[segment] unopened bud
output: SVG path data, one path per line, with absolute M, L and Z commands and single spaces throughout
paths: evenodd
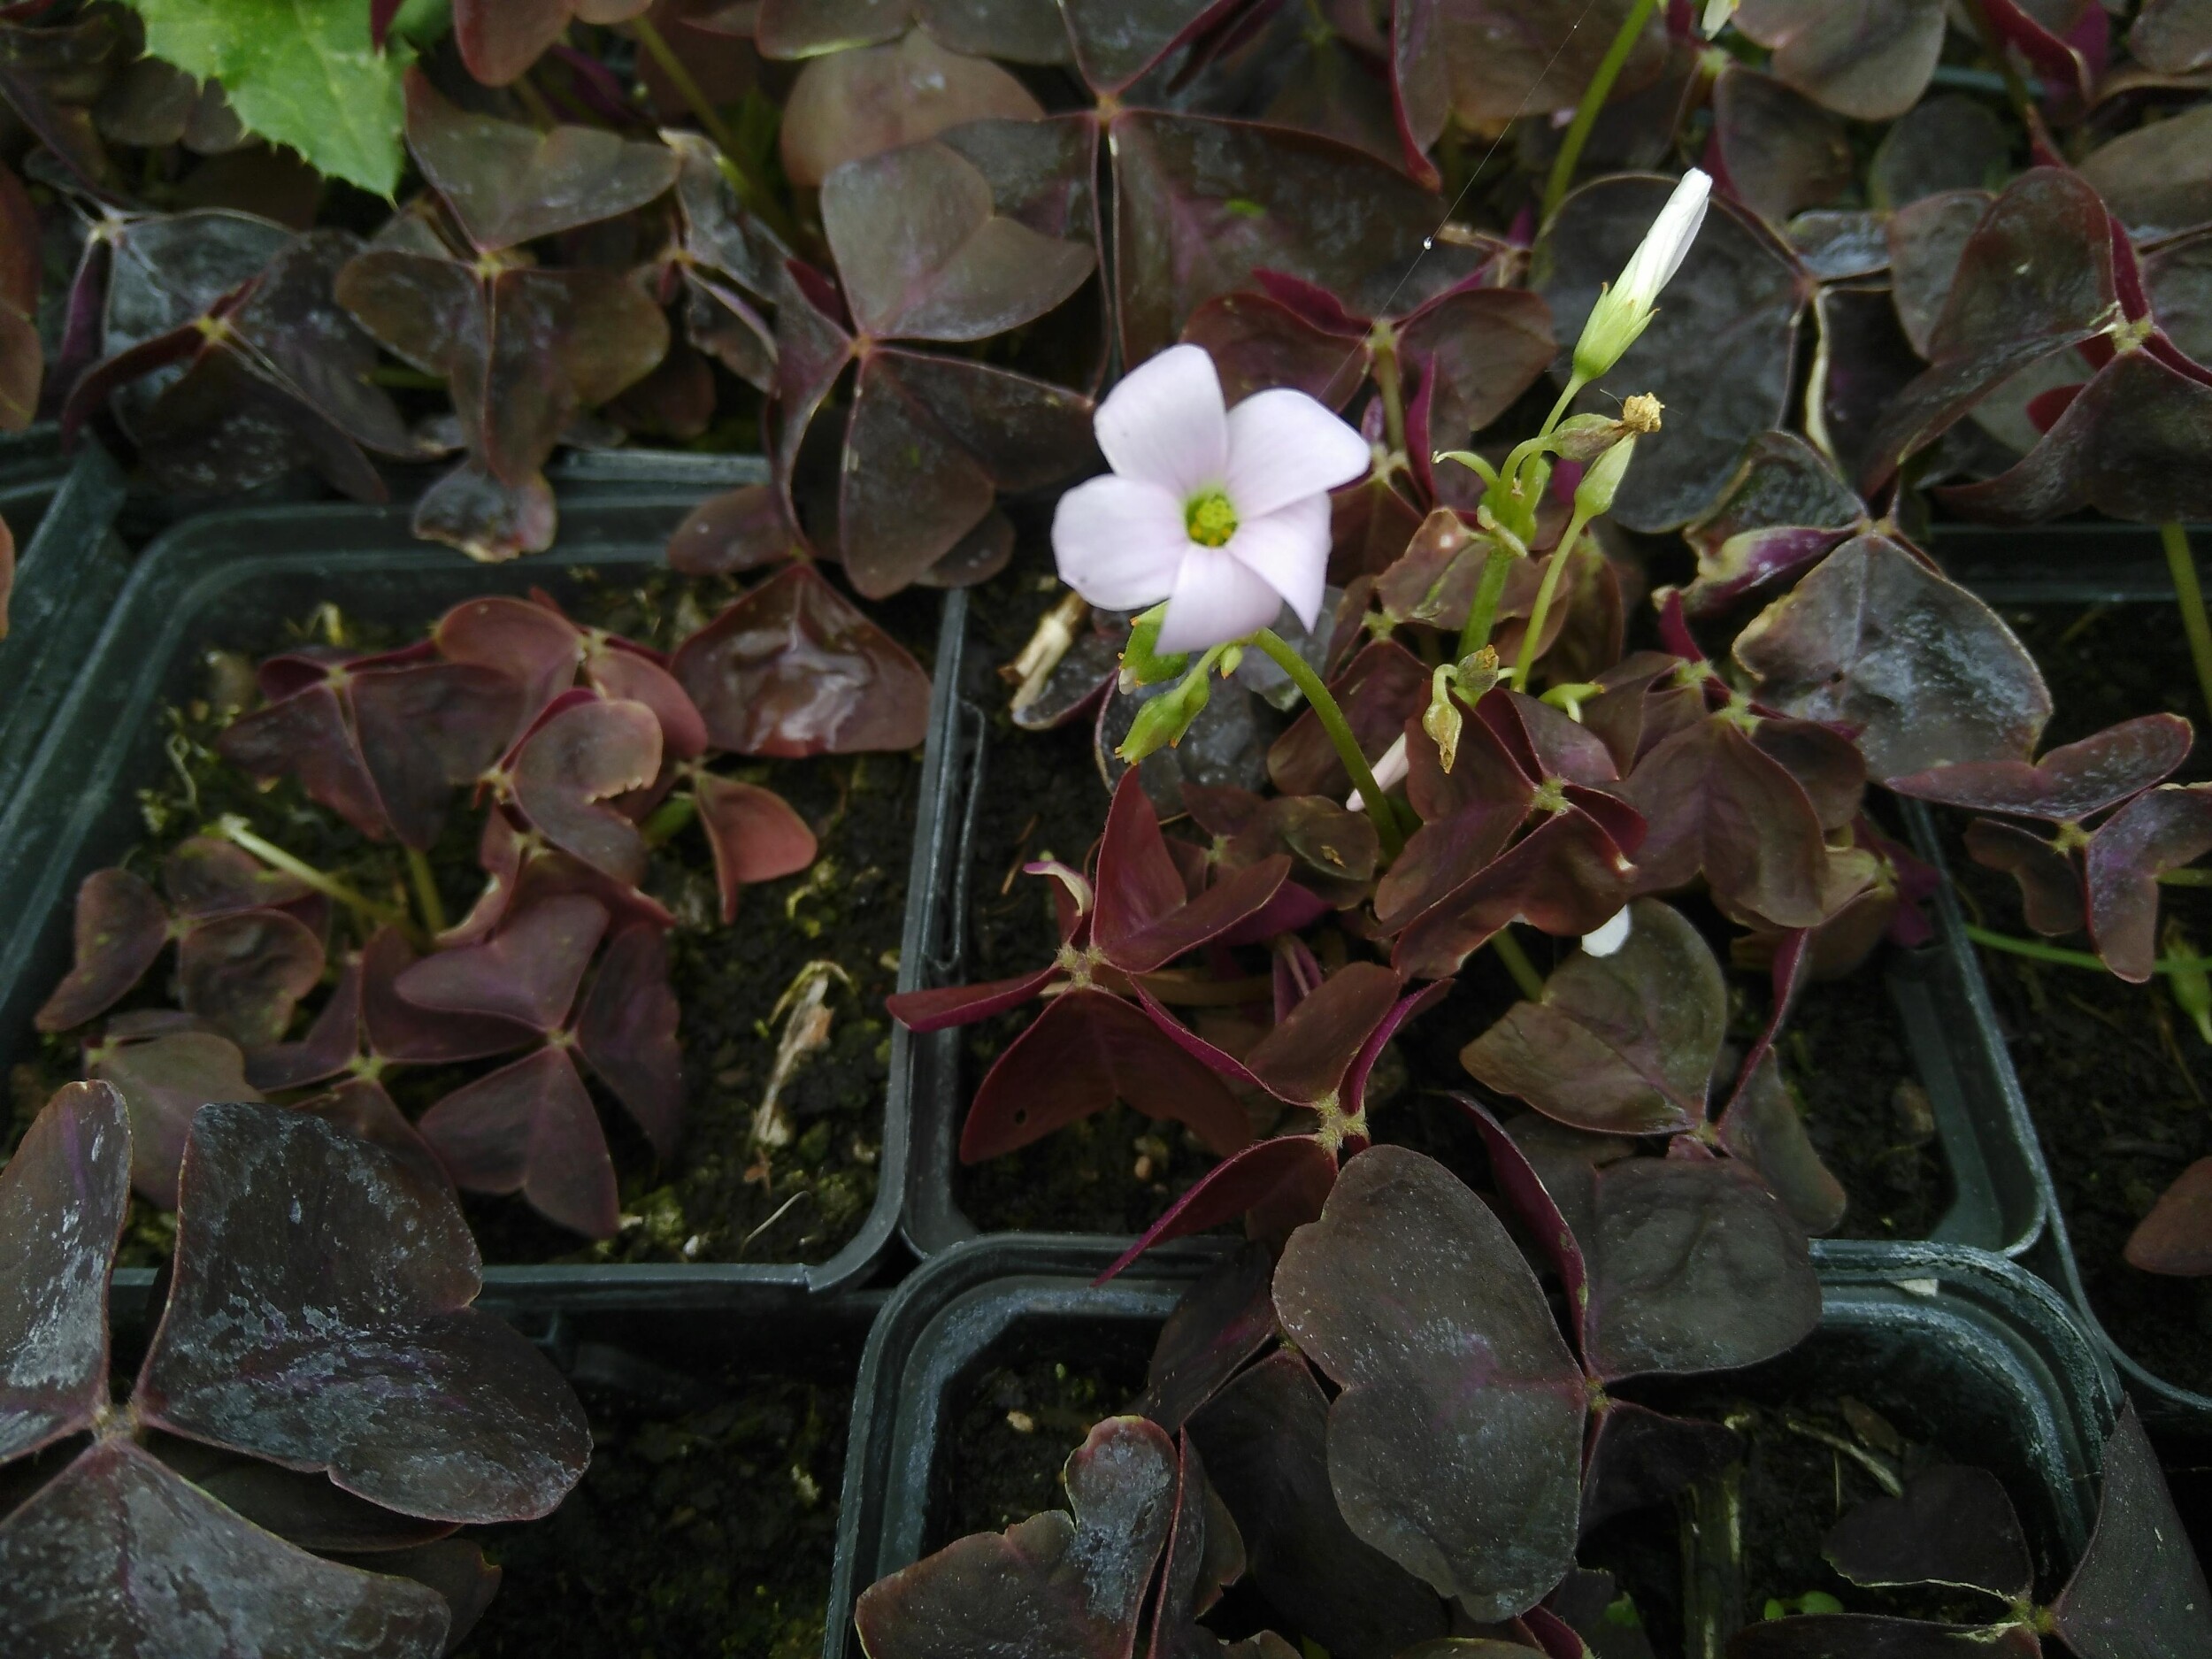
M 1450 664 L 1440 665 L 1432 674 L 1431 700 L 1422 717 L 1422 728 L 1437 745 L 1440 767 L 1448 775 L 1454 768 L 1463 718 L 1451 695 L 1455 670 Z
M 1586 320 L 1573 353 L 1573 373 L 1585 383 L 1602 378 L 1633 344 L 1651 321 L 1659 294 L 1681 265 L 1705 217 L 1711 185 L 1710 177 L 1694 167 L 1686 174 L 1623 270 L 1619 281 L 1601 290 Z
M 1551 448 L 1563 460 L 1587 465 L 1629 435 L 1623 423 L 1602 415 L 1587 414 L 1572 417 L 1560 424 L 1551 435 Z
M 1140 615 L 1133 624 L 1130 636 L 1122 654 L 1118 688 L 1125 695 L 1138 687 L 1158 683 L 1184 672 L 1188 662 L 1187 654 L 1158 655 L 1156 647 L 1167 607 L 1164 603 Z
M 1196 671 L 1187 674 L 1180 683 L 1145 702 L 1138 710 L 1128 734 L 1115 752 L 1124 759 L 1134 764 L 1158 749 L 1177 744 L 1206 706 L 1210 697 L 1209 677 L 1202 661 Z
M 1574 511 L 1578 518 L 1587 521 L 1609 511 L 1617 489 L 1627 471 L 1635 446 L 1635 438 L 1632 435 L 1612 447 L 1593 462 L 1578 485 L 1574 495 Z
M 1460 660 L 1455 671 L 1455 684 L 1461 700 L 1471 707 L 1499 683 L 1504 673 L 1496 648 L 1486 644 Z

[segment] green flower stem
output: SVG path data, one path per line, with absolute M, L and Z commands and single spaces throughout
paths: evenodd
M 1378 324 L 1372 340 L 1374 375 L 1384 408 L 1386 441 L 1394 454 L 1408 455 L 1402 383 L 1396 334 L 1386 324 Z
M 648 16 L 640 15 L 629 24 L 638 42 L 669 80 L 719 153 L 723 175 L 744 203 L 787 242 L 795 242 L 795 228 L 769 193 L 741 169 L 739 142 L 703 88 Z
M 213 832 L 243 849 L 271 867 L 284 872 L 346 907 L 375 926 L 399 926 L 418 945 L 426 941 L 403 910 L 373 902 L 343 881 L 308 864 L 254 832 L 241 817 L 225 816 L 211 826 Z
M 2110 972 L 2107 964 L 2093 954 L 2002 933 L 1969 924 L 1963 929 L 1970 940 L 1985 947 L 2035 960 L 2101 972 Z M 2160 958 L 2152 964 L 2154 972 L 2170 974 L 2212 971 L 2212 957 L 2175 956 Z
M 1985 52 L 1994 65 L 2008 98 L 2024 127 L 2032 135 L 2043 132 L 2042 119 L 2024 81 L 2003 42 L 1997 35 L 1980 0 L 1963 0 L 1963 8 Z
M 2161 526 L 2161 534 L 2200 691 L 2208 712 L 2212 712 L 2212 620 L 2208 620 L 2203 595 L 2185 530 L 2180 523 L 2170 521 Z
M 2160 884 L 2180 887 L 2212 887 L 2212 867 L 2189 867 L 2162 872 L 2157 879 Z
M 1509 454 L 1486 495 L 1486 501 L 1500 521 L 1510 523 L 1525 542 L 1533 534 L 1536 510 L 1534 503 L 1527 501 L 1525 477 L 1548 450 L 1552 434 L 1587 381 L 1572 373 L 1536 435 L 1517 444 Z
M 697 817 L 696 794 L 686 793 L 666 800 L 650 814 L 641 827 L 641 835 L 649 848 L 659 848 L 691 823 Z
M 1329 688 L 1302 656 L 1271 629 L 1263 627 L 1249 639 L 1288 675 L 1317 715 L 1362 797 L 1363 804 L 1375 825 L 1385 861 L 1394 860 L 1402 848 L 1402 838 L 1395 815 L 1373 775 L 1372 770 Z
M 1656 0 L 1638 0 L 1624 19 L 1583 96 L 1551 170 L 1544 192 L 1540 224 L 1548 224 L 1571 186 L 1583 150 L 1596 119 L 1656 6 Z
M 1541 1001 L 1546 983 L 1525 951 L 1513 936 L 1509 924 L 1491 937 L 1489 944 L 1515 981 L 1523 997 L 1531 1002 Z
M 447 922 L 434 876 L 426 856 L 419 849 L 409 846 L 405 850 L 411 880 L 425 928 L 434 936 L 446 931 Z
M 1579 540 L 1588 522 L 1588 514 L 1578 506 L 1543 575 L 1513 673 L 1514 689 L 1526 693 L 1540 649 L 1540 641 L 1563 574 L 1578 546 Z
M 1512 548 L 1500 541 L 1486 556 L 1477 590 L 1461 637 L 1457 660 L 1462 661 L 1488 643 L 1505 583 L 1517 554 Z

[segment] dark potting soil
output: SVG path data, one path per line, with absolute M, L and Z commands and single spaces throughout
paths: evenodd
M 2193 1392 L 2212 1392 L 2212 1281 L 2145 1274 L 2122 1256 L 2128 1236 L 2176 1176 L 2212 1148 L 2212 1056 L 2192 1019 L 2174 1003 L 2171 982 L 2162 975 L 2138 987 L 2105 974 L 1984 949 L 1981 962 L 2046 1157 L 2086 1291 L 2099 1318 L 2121 1348 L 2155 1375 Z M 2056 705 L 2047 744 L 2071 741 L 2123 719 L 2164 709 L 2202 719 L 2176 606 L 2147 604 L 2008 609 L 2005 617 L 2039 659 Z M 1946 815 L 1947 855 L 1970 917 L 1998 932 L 2025 936 L 2016 888 L 2008 878 L 1971 863 L 1959 840 L 1967 815 Z M 2212 891 L 2168 886 L 2162 889 L 2162 921 L 2177 922 L 2194 950 L 2212 949 Z M 2212 746 L 2200 740 L 2176 780 L 2212 778 Z M 2085 949 L 2081 936 L 2053 942 Z
M 541 1521 L 472 1532 L 504 1574 L 487 1615 L 458 1651 L 463 1659 L 541 1659 L 545 1655 L 622 1655 L 624 1659 L 811 1659 L 822 1647 L 852 1393 L 849 1382 L 737 1375 L 719 1379 L 726 1395 L 718 1403 L 680 1416 L 652 1416 L 616 1397 L 589 1394 L 593 1457 L 584 1479 L 552 1516 Z
M 682 829 L 657 849 L 647 887 L 679 918 L 670 964 L 690 1091 L 682 1148 L 673 1166 L 661 1166 L 623 1110 L 586 1070 L 616 1164 L 625 1225 L 612 1240 L 588 1242 L 539 1217 L 520 1196 L 462 1195 L 487 1262 L 817 1261 L 829 1257 L 860 1225 L 875 1201 L 891 1041 L 883 999 L 895 987 L 918 783 L 918 755 L 874 754 L 718 766 L 718 772 L 778 790 L 817 833 L 820 853 L 806 872 L 747 888 L 733 927 L 721 926 L 710 851 L 696 827 Z M 176 772 L 140 793 L 149 837 L 128 862 L 150 876 L 165 851 L 225 812 L 236 812 L 289 852 L 369 893 L 407 903 L 405 867 L 391 847 L 371 842 L 287 780 L 265 792 L 216 757 L 211 745 L 249 691 L 257 656 L 309 640 L 328 641 L 328 619 L 319 615 L 274 640 L 249 640 L 211 657 L 208 695 L 166 713 Z M 665 649 L 709 619 L 740 589 L 729 582 L 657 572 L 633 586 L 608 585 L 573 609 L 579 619 Z M 788 1010 L 778 1006 L 809 972 L 831 976 L 829 1038 L 798 1064 L 779 1096 L 790 1118 L 787 1145 L 757 1148 L 751 1133 Z M 484 879 L 475 856 L 480 816 L 457 799 L 445 836 L 429 857 L 449 918 L 465 914 Z M 13 1068 L 12 1146 L 56 1087 L 81 1074 L 80 1033 L 45 1038 L 36 1064 Z M 488 1067 L 399 1070 L 386 1078 L 395 1099 L 411 1117 Z M 927 667 L 933 641 L 934 595 L 913 595 L 876 608 L 875 616 Z M 169 1254 L 173 1219 L 134 1201 L 123 1256 L 130 1265 L 156 1265 Z M 168 1005 L 166 973 L 156 972 L 123 1006 Z M 345 633 L 346 643 L 368 647 L 399 642 Z M 318 997 L 296 1017 L 296 1034 L 311 1019 Z

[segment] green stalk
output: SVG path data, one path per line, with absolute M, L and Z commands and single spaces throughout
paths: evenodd
M 2041 120 L 2028 89 L 2002 41 L 1997 36 L 1980 0 L 1963 0 L 1964 9 L 1984 50 L 1994 65 L 2007 96 L 2024 127 L 2032 134 L 2041 132 Z
M 1388 339 L 1374 342 L 1374 375 L 1384 406 L 1386 441 L 1394 452 L 1402 456 L 1408 453 L 1402 375 L 1395 334 L 1384 323 L 1378 329 L 1388 333 Z
M 442 901 L 428 859 L 421 850 L 409 846 L 405 850 L 410 876 L 418 906 L 427 931 L 434 936 L 445 931 L 447 924 Z
M 1463 660 L 1488 643 L 1503 588 L 1516 555 L 1511 548 L 1501 543 L 1493 547 L 1486 557 L 1478 588 L 1461 638 L 1457 660 Z
M 214 833 L 235 843 L 271 867 L 284 872 L 342 904 L 376 926 L 398 926 L 419 941 L 420 936 L 403 910 L 375 902 L 343 881 L 308 864 L 254 832 L 241 817 L 225 816 L 211 826 Z
M 1588 520 L 1588 515 L 1578 506 L 1543 576 L 1513 673 L 1514 689 L 1526 693 L 1539 652 L 1539 642 L 1563 574 L 1571 558 Z
M 689 825 L 697 815 L 695 794 L 682 794 L 665 801 L 650 814 L 641 827 L 641 834 L 649 849 L 660 847 Z
M 1509 924 L 1490 938 L 1490 946 L 1514 979 L 1524 999 L 1532 1002 L 1540 1001 L 1545 988 L 1545 981 L 1511 933 Z
M 1317 715 L 1362 797 L 1363 804 L 1375 826 L 1385 860 L 1394 860 L 1402 848 L 1402 837 L 1394 811 L 1375 779 L 1371 766 L 1329 688 L 1302 656 L 1271 629 L 1262 628 L 1249 639 L 1289 676 Z
M 2156 879 L 2162 885 L 2183 887 L 2212 887 L 2212 867 L 2194 866 L 2162 872 Z
M 1544 191 L 1540 225 L 1549 222 L 1570 188 L 1583 150 L 1594 123 L 1644 29 L 1656 9 L 1656 0 L 1636 0 L 1585 92 L 1555 161 Z
M 2212 620 L 2208 620 L 2203 595 L 2185 527 L 2180 523 L 2170 521 L 2161 526 L 2161 534 L 2200 687 L 2208 712 L 2212 712 Z
M 2110 972 L 2108 966 L 2095 955 L 2006 934 L 1968 924 L 1963 930 L 1970 940 L 1983 946 L 2039 961 L 2102 972 Z M 2158 958 L 2152 965 L 2153 972 L 2169 974 L 2212 971 L 2212 957 L 2176 956 Z
M 664 73 L 721 155 L 721 169 L 736 193 L 787 242 L 795 242 L 795 228 L 767 191 L 742 170 L 737 140 L 695 78 L 647 15 L 641 15 L 630 22 L 639 43 Z

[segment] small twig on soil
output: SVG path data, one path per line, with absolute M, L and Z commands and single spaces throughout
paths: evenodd
M 1793 1416 L 1785 1416 L 1785 1426 L 1789 1432 L 1828 1446 L 1862 1465 L 1889 1496 L 1894 1498 L 1902 1496 L 1902 1483 L 1895 1471 L 1883 1459 L 1853 1441 L 1812 1423 Z

